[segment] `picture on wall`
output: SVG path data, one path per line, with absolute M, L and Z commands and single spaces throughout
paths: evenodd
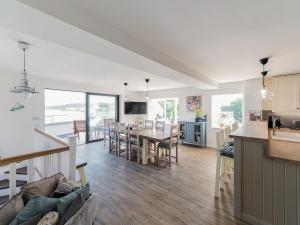
M 187 107 L 189 111 L 193 111 L 200 110 L 202 106 L 202 96 L 189 96 L 185 99 L 187 99 Z

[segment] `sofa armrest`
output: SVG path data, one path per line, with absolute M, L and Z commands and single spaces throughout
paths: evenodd
M 65 225 L 81 225 L 83 224 L 88 225 L 92 225 L 96 215 L 98 209 L 99 201 L 99 196 L 96 194 L 92 194 L 89 198 L 77 213 L 70 218 Z

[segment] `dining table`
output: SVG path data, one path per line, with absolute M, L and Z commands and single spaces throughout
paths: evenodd
M 149 158 L 150 158 L 154 155 L 149 154 L 149 144 L 148 146 L 149 141 L 154 142 L 158 142 L 165 141 L 169 139 L 170 139 L 170 130 L 164 131 L 153 129 L 141 129 L 143 130 L 139 131 L 139 135 L 140 139 L 142 139 L 143 146 L 142 149 L 142 164 L 146 165 L 148 162 Z M 157 166 L 158 162 L 158 157 L 159 159 L 158 151 L 156 151 L 156 161 L 155 163 Z

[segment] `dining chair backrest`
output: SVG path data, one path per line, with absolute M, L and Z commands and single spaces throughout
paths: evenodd
M 229 142 L 230 139 L 229 136 L 232 131 L 230 126 L 226 126 L 224 130 L 224 136 L 225 142 Z
M 126 134 L 127 132 L 127 128 L 126 123 L 118 123 L 117 128 L 118 133 Z
M 216 134 L 216 141 L 218 151 L 220 149 L 221 149 L 225 147 L 225 137 L 224 132 L 222 129 L 221 131 L 217 131 Z
M 109 123 L 114 122 L 114 119 L 110 118 L 104 118 L 104 126 L 107 130 L 109 127 Z
M 232 131 L 236 131 L 239 127 L 239 122 L 234 122 L 232 125 Z
M 173 144 L 177 145 L 179 141 L 179 126 L 176 124 L 172 124 L 170 130 L 170 146 L 175 145 Z
M 156 130 L 164 131 L 165 127 L 165 121 L 156 121 Z
M 145 125 L 144 123 L 145 129 L 153 129 L 153 120 L 145 120 Z
M 128 127 L 128 134 L 129 138 L 134 137 L 134 138 L 138 138 L 139 134 L 139 125 L 135 124 L 129 124 Z
M 109 122 L 108 124 L 109 136 L 114 139 L 116 139 L 117 135 L 117 123 L 115 122 Z

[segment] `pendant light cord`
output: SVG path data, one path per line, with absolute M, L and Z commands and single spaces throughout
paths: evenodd
M 23 66 L 24 78 L 25 80 L 27 75 L 26 72 L 26 67 L 25 69 L 26 61 L 26 57 L 25 53 L 26 49 L 24 47 L 23 50 Z

